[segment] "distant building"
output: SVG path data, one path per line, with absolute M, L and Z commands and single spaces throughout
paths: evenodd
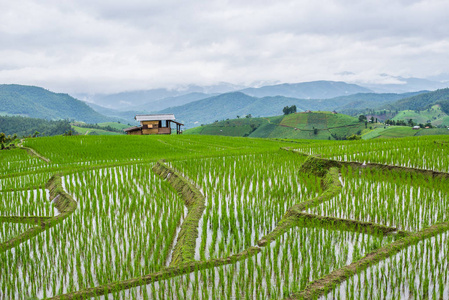
M 339 114 L 334 110 L 333 109 L 332 114 Z
M 413 126 L 413 130 L 419 130 L 420 128 L 420 126 Z
M 172 130 L 171 125 L 173 122 L 176 126 L 176 134 L 182 134 L 181 128 L 184 124 L 175 121 L 175 116 L 172 114 L 149 114 L 145 115 L 136 115 L 135 118 L 139 123 L 140 121 L 140 126 L 134 126 L 123 130 L 129 135 L 141 135 L 164 134 L 171 134 Z

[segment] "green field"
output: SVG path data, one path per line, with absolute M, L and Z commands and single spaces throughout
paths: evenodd
M 99 129 L 93 128 L 88 128 L 72 125 L 72 129 L 74 129 L 78 134 L 83 135 L 120 135 L 120 133 L 116 132 Z
M 104 122 L 102 123 L 98 123 L 98 125 L 104 127 L 109 126 L 116 129 L 123 130 L 123 129 L 131 127 L 132 126 L 128 124 L 124 124 L 116 122 Z
M 342 114 L 334 114 L 330 112 L 310 112 L 308 113 L 297 113 L 284 116 L 269 117 L 265 118 L 235 119 L 217 122 L 186 130 L 184 134 L 216 135 L 231 136 L 244 136 L 264 138 L 306 139 L 329 140 L 342 139 L 354 134 L 360 134 L 369 127 L 376 128 L 382 124 L 368 124 L 366 127 L 364 122 L 359 122 L 358 118 Z
M 24 149 L 0 150 L 0 299 L 338 299 L 446 299 L 449 288 L 449 136 L 417 136 L 404 138 L 345 141 L 253 138 L 184 134 L 152 136 L 93 136 L 87 135 L 32 138 L 23 140 Z M 325 114 L 273 119 L 241 119 L 241 127 L 289 130 L 280 124 L 295 124 L 292 119 L 307 119 L 307 124 L 325 120 L 336 129 L 346 121 Z M 408 127 L 382 128 L 367 132 L 381 136 L 405 134 Z
M 99 123 L 94 125 L 90 125 L 82 122 L 75 122 L 71 124 L 72 128 L 77 134 L 84 135 L 117 135 L 124 134 L 123 129 L 130 127 L 130 124 L 124 124 L 116 122 L 107 122 Z
M 449 130 L 446 128 L 423 128 L 416 130 L 411 127 L 407 126 L 388 126 L 384 127 L 380 127 L 366 133 L 362 135 L 362 139 L 366 140 L 370 139 L 381 138 L 396 138 L 417 136 L 430 135 L 449 135 Z

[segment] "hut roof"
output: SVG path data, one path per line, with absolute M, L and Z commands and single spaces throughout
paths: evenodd
M 145 115 L 136 115 L 135 118 L 138 121 L 154 121 L 171 120 L 175 120 L 175 118 L 174 114 L 147 114 Z
M 132 127 L 131 127 L 123 129 L 125 132 L 136 131 L 134 130 L 139 130 L 142 128 L 138 126 L 134 126 Z

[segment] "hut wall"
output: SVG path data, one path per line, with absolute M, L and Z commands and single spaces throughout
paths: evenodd
M 165 127 L 160 127 L 158 133 L 161 134 L 171 134 L 171 128 Z
M 155 129 L 142 129 L 142 133 L 143 135 L 158 134 L 158 130 L 160 129 L 157 128 L 153 128 Z
M 130 131 L 126 133 L 129 135 L 142 135 L 142 131 L 140 130 L 133 130 L 135 131 Z
M 143 126 L 144 125 L 148 125 L 149 130 L 150 129 L 155 127 L 159 127 L 159 121 L 155 120 L 157 121 L 141 121 L 141 125 Z M 157 126 L 154 126 L 155 125 Z

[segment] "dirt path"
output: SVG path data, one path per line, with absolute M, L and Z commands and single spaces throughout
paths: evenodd
M 40 159 L 44 161 L 48 164 L 50 163 L 50 159 L 47 158 L 41 155 L 35 150 L 31 148 L 23 146 L 23 140 L 22 138 L 20 142 L 17 146 L 21 149 L 22 149 L 26 150 L 29 155 Z

